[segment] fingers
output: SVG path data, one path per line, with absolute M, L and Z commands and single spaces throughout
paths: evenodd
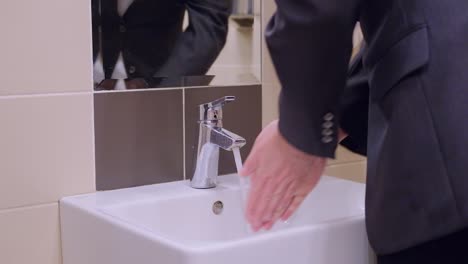
M 301 194 L 297 195 L 296 194 L 285 212 L 281 217 L 281 218 L 283 221 L 287 221 L 297 210 L 300 206 L 304 200 L 306 196 Z
M 254 174 L 251 179 L 251 187 L 249 195 L 246 212 L 246 217 L 249 222 L 254 230 L 254 231 L 258 231 L 261 227 L 262 223 L 256 217 L 258 211 L 261 210 L 262 202 L 264 198 L 263 197 L 267 191 L 269 190 L 265 188 L 266 179 L 263 177 L 259 178 Z
M 279 203 L 277 207 L 273 212 L 273 215 L 269 218 L 270 220 L 266 222 L 263 223 L 262 228 L 264 228 L 266 230 L 270 230 L 275 224 L 281 216 L 282 215 L 284 214 L 287 208 L 291 201 L 291 198 L 283 198 Z
M 271 229 L 271 228 L 285 213 L 294 198 L 295 185 L 291 182 L 287 187 L 287 188 L 281 200 L 277 203 L 272 212 L 271 220 L 264 228 L 267 230 Z
M 306 198 L 308 194 L 312 191 L 319 182 L 321 173 L 320 173 L 315 177 L 310 177 L 310 179 L 300 185 L 293 185 L 289 191 L 288 189 L 288 195 L 289 193 L 291 198 L 290 203 L 285 211 L 280 218 L 284 221 L 288 220 L 298 209 L 303 202 Z M 319 171 L 323 171 L 323 168 L 320 168 Z M 321 165 L 322 167 L 325 165 Z
M 290 189 L 293 183 L 284 182 L 284 183 L 275 184 L 276 190 L 272 193 L 267 195 L 267 199 L 264 200 L 268 203 L 260 213 L 258 217 L 263 221 L 263 227 L 267 230 L 271 229 L 274 224 L 285 211 L 291 200 L 291 195 L 287 194 L 292 192 Z
M 275 214 L 274 219 L 269 222 L 265 223 L 262 227 L 267 231 L 271 229 L 274 225 L 280 218 L 281 216 L 285 214 L 287 209 L 289 208 L 290 204 L 292 204 L 294 197 L 291 197 L 284 199 L 281 206 L 280 205 L 276 211 L 275 209 Z M 286 219 L 282 221 L 286 221 L 288 219 Z

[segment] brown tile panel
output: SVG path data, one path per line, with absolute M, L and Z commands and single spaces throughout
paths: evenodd
M 98 190 L 105 190 L 138 186 L 179 180 L 183 180 L 183 121 L 182 90 L 166 90 L 162 91 L 148 91 L 130 92 L 98 93 L 94 95 L 95 116 L 96 181 Z
M 199 117 L 197 105 L 211 101 L 224 96 L 231 95 L 238 97 L 235 102 L 225 105 L 224 109 L 223 118 L 224 128 L 237 134 L 243 137 L 247 140 L 247 144 L 242 149 L 241 153 L 244 160 L 250 152 L 256 137 L 261 130 L 262 122 L 262 102 L 261 85 L 253 85 L 251 86 L 215 87 L 186 89 L 185 94 L 185 111 L 186 115 L 185 120 L 186 130 L 186 175 L 187 179 L 191 179 L 194 169 L 194 160 L 196 156 L 197 143 L 198 139 L 198 126 L 197 122 Z M 220 155 L 219 175 L 231 173 L 236 171 L 235 165 L 232 152 L 221 150 Z

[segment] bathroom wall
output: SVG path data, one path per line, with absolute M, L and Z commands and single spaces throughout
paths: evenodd
M 264 126 L 273 120 L 278 118 L 278 99 L 281 87 L 272 64 L 265 42 L 263 42 L 262 55 L 262 60 L 263 108 L 263 124 Z M 335 176 L 360 182 L 364 182 L 366 177 L 366 159 L 361 156 L 353 154 L 345 149 L 340 147 L 337 152 L 337 160 L 330 160 L 326 173 L 328 175 Z M 263 27 L 265 27 L 276 8 L 274 1 L 263 1 Z M 363 38 L 358 31 L 355 35 L 355 40 L 359 40 Z
M 90 11 L 88 1 L 60 0 L 25 0 L 21 1 L 3 1 L 0 10 L 0 31 L 2 35 L 0 43 L 0 255 L 0 263 L 11 264 L 60 264 L 61 260 L 58 199 L 65 196 L 95 191 L 93 129 L 93 101 L 91 67 L 89 57 L 91 53 Z
M 61 264 L 61 254 L 58 201 L 61 197 L 96 191 L 96 183 L 110 189 L 159 182 L 178 180 L 188 176 L 193 158 L 192 154 L 194 122 L 192 109 L 195 105 L 227 94 L 238 96 L 238 101 L 226 106 L 225 118 L 226 127 L 247 138 L 250 145 L 261 127 L 260 118 L 265 124 L 277 117 L 277 101 L 279 85 L 263 44 L 262 77 L 263 85 L 171 89 L 152 91 L 93 94 L 91 55 L 91 13 L 88 1 L 59 0 L 40 0 L 6 1 L 0 10 L 0 30 L 2 34 L 0 47 L 0 263 L 17 264 Z M 364 159 L 340 150 L 338 159 L 329 169 L 329 174 L 356 179 L 363 177 Z M 273 1 L 263 1 L 263 25 L 274 9 Z M 232 172 L 234 167 L 225 152 L 221 159 L 223 173 Z M 106 172 L 106 167 L 110 171 L 96 180 L 95 171 Z M 126 164 L 125 171 L 120 163 L 108 163 L 113 160 L 121 161 Z M 251 145 L 244 147 L 243 157 L 247 155 Z M 117 175 L 137 175 L 126 178 Z M 141 141 L 150 137 L 153 141 Z M 102 144 L 100 149 L 95 143 Z

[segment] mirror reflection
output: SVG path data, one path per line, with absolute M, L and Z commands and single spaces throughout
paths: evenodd
M 260 0 L 92 0 L 93 50 L 94 78 L 95 91 L 192 86 L 252 84 L 260 81 L 261 42 L 260 17 Z

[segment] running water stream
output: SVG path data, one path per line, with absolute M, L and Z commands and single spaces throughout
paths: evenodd
M 240 153 L 240 149 L 238 148 L 234 148 L 233 151 L 235 161 L 237 170 L 239 175 L 238 177 L 239 181 L 240 192 L 241 198 L 242 210 L 245 216 L 247 202 L 249 187 L 249 181 L 248 177 L 242 176 L 240 176 L 240 173 L 243 167 L 241 154 Z M 253 233 L 252 229 L 251 229 L 249 224 L 246 224 L 246 227 L 247 233 Z
M 246 206 L 248 194 L 249 182 L 248 177 L 245 177 L 239 176 L 239 183 L 241 195 L 242 202 L 244 211 Z M 241 171 L 243 166 L 242 163 L 242 159 L 239 148 L 234 148 L 233 151 L 235 161 L 238 173 L 239 175 Z

